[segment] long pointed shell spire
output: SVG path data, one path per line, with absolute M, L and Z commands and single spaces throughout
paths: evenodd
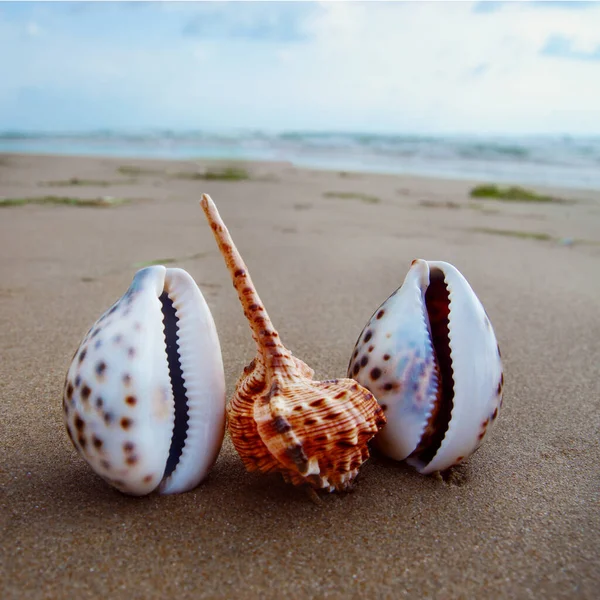
M 245 264 L 231 237 L 227 228 L 222 220 L 214 203 L 208 195 L 203 195 L 201 205 L 211 226 L 217 243 L 226 263 L 246 317 L 248 321 L 259 352 L 261 353 L 266 364 L 273 368 L 284 366 L 291 371 L 296 371 L 297 367 L 290 352 L 283 346 L 258 294 Z
M 230 436 L 248 471 L 280 472 L 286 481 L 328 491 L 345 490 L 351 487 L 361 465 L 369 456 L 367 443 L 385 423 L 383 412 L 371 393 L 350 378 L 320 382 L 313 380 L 314 371 L 284 347 L 266 312 L 240 255 L 214 204 L 208 195 L 203 195 L 201 204 L 229 270 L 258 349 L 258 355 L 244 370 L 228 408 Z

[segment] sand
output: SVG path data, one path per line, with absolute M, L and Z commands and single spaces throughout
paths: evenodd
M 459 598 L 595 598 L 600 584 L 600 443 L 600 193 L 553 190 L 578 202 L 557 205 L 468 200 L 472 182 L 301 170 L 285 164 L 250 164 L 250 181 L 196 181 L 171 176 L 199 168 L 196 162 L 1 155 L 0 160 L 0 197 L 66 195 L 90 198 L 107 195 L 132 199 L 131 204 L 109 208 L 61 206 L 0 207 L 1 398 L 0 403 L 0 598 L 301 598 L 404 597 Z M 125 291 L 140 263 L 166 258 L 189 271 L 200 285 L 213 313 L 221 340 L 229 396 L 243 367 L 254 355 L 250 333 L 198 201 L 202 192 L 210 192 L 229 226 L 282 340 L 322 378 L 343 377 L 356 338 L 373 311 L 401 283 L 413 257 L 445 260 L 454 263 L 473 285 L 494 324 L 505 364 L 505 400 L 497 425 L 479 451 L 447 477 L 424 477 L 404 465 L 374 455 L 363 468 L 353 494 L 325 496 L 322 507 L 277 477 L 247 473 L 227 437 L 211 476 L 192 492 L 176 496 L 127 497 L 110 488 L 88 468 L 69 442 L 62 423 L 61 388 L 72 355 L 89 326 Z M 123 182 L 112 185 L 48 187 L 45 182 L 72 178 Z M 380 201 L 325 197 L 328 191 L 375 195 Z M 123 176 L 116 170 L 125 164 L 155 171 Z M 514 232 L 547 233 L 547 240 L 513 236 Z

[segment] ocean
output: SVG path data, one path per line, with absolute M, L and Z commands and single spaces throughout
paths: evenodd
M 333 170 L 404 174 L 483 181 L 600 190 L 600 137 L 540 136 L 516 137 L 484 136 L 457 136 L 385 135 L 364 133 L 306 132 L 267 133 L 258 131 L 215 133 L 196 131 L 179 132 L 162 130 L 132 133 L 102 130 L 93 132 L 53 134 L 29 132 L 0 132 L 0 152 L 32 153 L 175 159 L 205 159 L 286 161 L 298 166 Z

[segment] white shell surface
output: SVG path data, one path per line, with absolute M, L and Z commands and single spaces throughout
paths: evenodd
M 385 454 L 397 460 L 404 460 L 414 452 L 422 438 L 441 384 L 425 302 L 425 295 L 430 284 L 431 269 L 442 273 L 449 292 L 449 314 L 448 325 L 454 396 L 450 422 L 441 445 L 432 460 L 425 464 L 412 457 L 408 462 L 425 474 L 447 468 L 469 456 L 480 444 L 490 423 L 496 418 L 502 397 L 502 367 L 495 335 L 483 307 L 468 283 L 455 267 L 446 262 L 414 260 L 402 286 L 379 307 L 359 337 L 349 368 L 349 375 L 371 391 L 385 410 L 387 424 L 376 437 L 376 443 Z
M 371 391 L 385 411 L 387 423 L 376 437 L 377 444 L 385 454 L 397 460 L 404 460 L 416 449 L 425 428 L 435 400 L 438 385 L 432 346 L 425 313 L 423 296 L 429 282 L 429 268 L 424 263 L 415 266 L 409 271 L 402 286 L 381 305 L 364 329 L 357 343 L 349 374 L 362 385 Z
M 138 271 L 127 293 L 107 311 L 90 330 L 75 355 L 67 375 L 64 398 L 65 420 L 69 434 L 79 452 L 97 473 L 121 491 L 135 495 L 148 494 L 160 485 L 160 492 L 171 493 L 191 489 L 204 477 L 216 458 L 223 438 L 225 417 L 224 377 L 220 348 L 212 316 L 194 281 L 185 271 L 156 266 Z M 175 419 L 174 400 L 166 348 L 161 296 L 164 290 L 169 294 L 178 317 L 177 343 L 188 400 L 187 438 L 177 468 L 167 480 L 161 484 L 169 455 Z

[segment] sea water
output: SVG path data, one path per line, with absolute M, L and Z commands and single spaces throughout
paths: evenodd
M 600 137 L 542 136 L 512 137 L 459 135 L 447 136 L 393 135 L 360 133 L 310 132 L 291 132 L 269 133 L 258 131 L 214 132 L 161 130 L 138 132 L 103 131 L 79 133 L 0 132 L 0 152 L 33 153 L 173 159 L 204 159 L 284 161 L 298 166 L 325 169 L 414 175 L 521 184 L 533 184 L 573 188 L 600 189 Z

